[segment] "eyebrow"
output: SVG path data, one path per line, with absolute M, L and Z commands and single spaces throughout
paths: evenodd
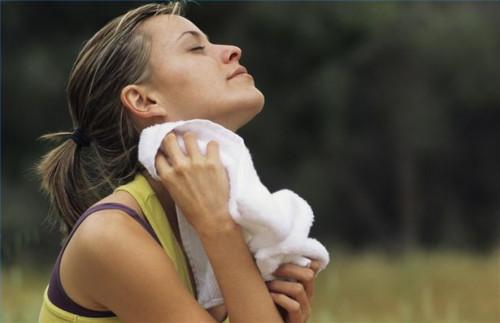
M 183 37 L 183 36 L 188 34 L 193 36 L 199 39 L 204 38 L 202 37 L 206 38 L 207 41 L 210 42 L 208 37 L 206 34 L 198 32 L 198 31 L 193 30 L 189 30 L 182 33 L 181 34 L 177 39 L 176 42 Z

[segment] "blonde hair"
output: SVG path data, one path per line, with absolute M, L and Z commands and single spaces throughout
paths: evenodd
M 41 179 L 42 190 L 49 196 L 52 213 L 56 213 L 63 235 L 67 234 L 84 211 L 119 185 L 126 183 L 142 168 L 137 159 L 137 149 L 139 133 L 120 101 L 120 90 L 128 84 L 138 84 L 148 79 L 149 75 L 148 65 L 150 49 L 150 37 L 138 28 L 142 22 L 151 17 L 165 14 L 182 15 L 183 5 L 179 1 L 165 4 L 146 4 L 113 19 L 98 31 L 91 39 L 86 42 L 77 57 L 71 71 L 67 87 L 69 109 L 74 127 L 81 129 L 90 142 L 88 146 L 77 144 L 71 137 L 72 132 L 60 132 L 43 135 L 42 139 L 59 142 L 58 146 L 46 154 L 37 165 L 37 171 Z

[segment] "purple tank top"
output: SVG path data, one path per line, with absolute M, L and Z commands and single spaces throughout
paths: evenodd
M 116 315 L 110 311 L 96 311 L 85 308 L 76 303 L 67 295 L 62 286 L 60 279 L 60 263 L 62 255 L 71 238 L 81 223 L 91 214 L 98 211 L 108 209 L 117 209 L 123 211 L 139 222 L 156 241 L 160 244 L 158 238 L 149 223 L 132 209 L 122 204 L 116 203 L 102 203 L 88 209 L 83 213 L 73 227 L 64 244 L 56 260 L 51 276 L 48 291 L 48 298 L 57 307 L 71 313 L 82 316 L 89 317 L 111 317 Z

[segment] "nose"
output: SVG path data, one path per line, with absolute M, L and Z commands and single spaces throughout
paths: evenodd
M 231 45 L 224 45 L 224 47 L 222 51 L 222 58 L 224 63 L 230 63 L 234 61 L 238 62 L 241 57 L 242 53 L 242 51 L 239 47 Z

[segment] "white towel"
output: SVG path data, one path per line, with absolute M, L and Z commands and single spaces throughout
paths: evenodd
M 274 278 L 272 274 L 281 264 L 290 262 L 302 266 L 308 266 L 311 258 L 319 261 L 321 270 L 325 268 L 329 261 L 329 255 L 326 249 L 316 240 L 308 237 L 314 216 L 307 202 L 290 190 L 282 190 L 272 193 L 262 184 L 255 170 L 250 154 L 241 137 L 220 125 L 207 120 L 196 119 L 192 120 L 172 122 L 155 125 L 147 128 L 142 131 L 139 143 L 139 160 L 155 180 L 159 180 L 155 167 L 155 157 L 166 134 L 173 131 L 177 134 L 178 143 L 182 151 L 186 153 L 182 135 L 186 132 L 193 132 L 197 137 L 201 153 L 206 155 L 206 147 L 209 141 L 214 140 L 218 142 L 221 161 L 227 171 L 229 180 L 229 195 L 228 208 L 231 216 L 242 227 L 246 241 L 256 261 L 263 278 L 268 281 Z M 185 218 L 181 210 L 176 207 L 181 239 L 191 267 L 198 292 L 197 299 L 202 306 L 209 308 L 223 303 L 223 299 L 211 266 L 202 244 L 195 231 Z

